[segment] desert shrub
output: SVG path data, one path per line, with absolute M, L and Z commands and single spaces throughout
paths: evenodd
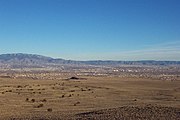
M 74 103 L 74 107 L 75 106 L 78 104 L 80 104 L 79 100 L 78 102 Z
M 22 86 L 20 85 L 18 85 L 17 88 L 22 88 Z
M 35 108 L 40 108 L 44 106 L 43 104 L 39 104 L 39 105 L 32 106 Z
M 35 99 L 31 99 L 31 102 L 35 102 Z
M 43 104 L 39 104 L 37 107 L 39 108 L 45 106 Z
M 7 91 L 10 92 L 12 92 L 12 90 Z
M 26 101 L 29 101 L 29 98 L 26 98 Z
M 52 112 L 52 108 L 48 108 L 47 110 L 48 112 Z
M 81 90 L 82 91 L 87 91 L 82 88 L 81 89 Z
M 48 100 L 45 99 L 41 100 L 41 102 L 48 102 L 46 101 Z

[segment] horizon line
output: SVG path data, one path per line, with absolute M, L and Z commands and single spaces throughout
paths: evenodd
M 55 57 L 47 55 L 40 54 L 36 53 L 28 53 L 18 52 L 16 53 L 0 53 L 0 55 L 6 55 L 10 54 L 8 55 L 14 54 L 18 54 L 31 55 L 35 55 L 39 56 L 48 57 L 54 59 L 61 59 L 65 60 L 78 61 L 104 61 L 104 62 L 108 61 L 112 61 L 116 62 L 121 61 L 133 62 L 144 61 L 150 61 L 159 62 L 164 61 L 164 62 L 168 61 L 166 62 L 170 61 L 175 62 L 180 62 L 180 60 L 157 60 L 153 59 L 155 60 L 151 59 L 146 59 L 132 60 L 120 60 L 106 59 L 93 59 L 83 60 L 69 59 L 59 57 Z

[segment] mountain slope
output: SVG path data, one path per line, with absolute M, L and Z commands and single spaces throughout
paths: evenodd
M 0 55 L 0 64 L 1 66 L 6 64 L 7 65 L 8 65 L 14 68 L 21 67 L 41 67 L 45 65 L 47 65 L 51 63 L 53 63 L 53 61 L 54 59 L 50 57 L 42 56 L 41 55 L 29 54 L 18 53 L 16 54 L 4 54 Z M 59 61 L 61 60 L 63 59 L 59 59 Z
M 14 53 L 16 54 L 1 54 L 0 57 L 0 66 L 8 66 L 13 68 L 26 67 L 41 67 L 53 65 L 60 65 L 65 64 L 72 65 L 76 64 L 77 65 L 180 65 L 180 61 L 152 61 L 154 60 L 148 61 L 103 61 L 99 60 L 95 61 L 76 61 L 72 60 L 56 59 L 49 57 L 44 56 L 40 55 L 32 54 Z

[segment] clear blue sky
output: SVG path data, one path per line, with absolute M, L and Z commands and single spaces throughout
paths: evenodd
M 180 0 L 0 0 L 0 54 L 9 53 L 26 53 L 39 54 L 59 58 L 79 60 L 96 60 L 94 59 L 108 60 L 180 60 Z

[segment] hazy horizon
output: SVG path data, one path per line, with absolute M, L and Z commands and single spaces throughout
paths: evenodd
M 89 0 L 91 1 L 83 0 L 32 0 L 28 1 L 20 0 L 0 0 L 0 54 L 13 53 L 20 53 L 37 54 L 56 58 L 60 58 L 74 60 L 127 60 L 131 61 L 138 60 L 161 60 L 180 61 L 180 13 L 180 0 L 136 0 L 138 1 L 130 0 Z

